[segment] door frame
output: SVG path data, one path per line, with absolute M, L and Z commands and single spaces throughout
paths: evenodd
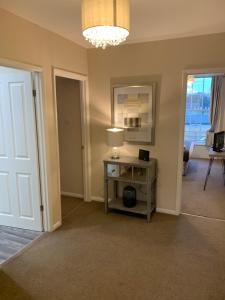
M 48 187 L 47 165 L 46 148 L 45 137 L 46 137 L 45 133 L 44 114 L 44 102 L 43 79 L 43 72 L 42 68 L 38 66 L 16 61 L 2 58 L 0 58 L 0 66 L 5 67 L 28 71 L 31 73 L 33 84 L 32 89 L 36 89 L 36 96 L 34 101 L 36 118 L 37 134 L 37 148 L 39 167 L 40 190 L 41 196 L 41 204 L 43 207 L 42 217 L 42 221 L 43 231 L 51 231 L 50 212 L 49 206 Z
M 61 196 L 60 177 L 60 165 L 59 146 L 59 142 L 58 119 L 57 106 L 56 83 L 56 76 L 60 77 L 65 78 L 76 80 L 80 82 L 81 88 L 80 106 L 81 114 L 81 128 L 82 150 L 82 158 L 83 174 L 84 202 L 91 202 L 91 166 L 90 143 L 90 137 L 89 126 L 90 122 L 89 113 L 89 98 L 88 81 L 88 77 L 85 75 L 65 70 L 59 68 L 53 67 L 52 73 L 53 71 L 54 91 L 54 98 L 55 114 L 57 137 L 57 151 L 59 171 L 58 174 L 58 192 Z
M 220 75 L 224 75 L 225 73 L 225 67 L 221 67 L 223 68 L 219 68 L 187 69 L 182 71 L 182 87 L 181 91 L 182 91 L 181 99 L 180 116 L 179 135 L 178 148 L 177 181 L 176 203 L 176 214 L 178 215 L 182 213 L 181 211 L 182 191 L 182 184 L 183 162 L 183 158 L 184 136 L 184 125 L 185 121 L 186 103 L 186 102 L 187 80 L 189 75 L 204 75 L 209 74 Z

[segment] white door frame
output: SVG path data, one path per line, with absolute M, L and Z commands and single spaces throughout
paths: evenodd
M 182 95 L 181 99 L 180 118 L 179 132 L 178 157 L 178 162 L 177 179 L 177 183 L 176 204 L 176 212 L 178 215 L 181 214 L 182 182 L 183 164 L 183 160 L 184 138 L 184 125 L 185 121 L 186 103 L 186 101 L 187 79 L 189 75 L 207 75 L 205 74 L 224 75 L 225 73 L 225 67 L 223 68 L 218 68 L 196 69 L 188 69 L 183 71 L 182 74 Z
M 91 201 L 91 182 L 90 178 L 91 172 L 90 149 L 90 144 L 89 121 L 89 101 L 88 80 L 88 76 L 72 72 L 57 68 L 53 68 L 54 85 L 55 117 L 57 129 L 57 145 L 58 165 L 60 170 L 59 146 L 58 123 L 57 106 L 56 83 L 56 76 L 75 80 L 80 81 L 81 85 L 81 95 L 80 99 L 81 117 L 81 125 L 82 147 L 82 153 L 83 175 L 84 199 L 84 201 L 89 202 Z M 60 171 L 58 174 L 58 191 L 59 195 L 61 194 L 60 185 Z
M 28 71 L 32 73 L 33 81 L 33 88 L 35 88 L 37 94 L 36 95 L 35 106 L 36 116 L 37 136 L 38 154 L 40 178 L 41 194 L 41 199 L 43 207 L 43 216 L 42 214 L 43 230 L 46 231 L 51 231 L 50 213 L 49 206 L 48 191 L 47 168 L 46 150 L 45 143 L 45 137 L 44 114 L 44 98 L 42 86 L 43 78 L 43 72 L 41 67 L 7 59 L 0 58 L 0 66 Z

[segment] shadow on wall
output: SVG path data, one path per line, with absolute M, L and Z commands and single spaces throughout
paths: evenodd
M 94 196 L 103 197 L 103 159 L 109 157 L 111 153 L 111 149 L 107 146 L 106 141 L 106 129 L 111 127 L 111 118 L 108 111 L 107 115 L 107 111 L 96 106 L 92 103 L 91 127 L 90 129 L 91 143 L 91 150 L 92 182 L 92 191 L 94 191 Z M 98 178 L 96 178 L 96 174 L 98 174 Z M 93 169 L 95 171 L 93 174 Z

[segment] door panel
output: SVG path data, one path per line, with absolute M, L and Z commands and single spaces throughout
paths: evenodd
M 19 214 L 21 218 L 27 218 L 34 219 L 34 216 L 32 202 L 33 202 L 31 190 L 31 184 L 30 175 L 28 174 L 17 174 L 17 185 L 19 200 Z
M 10 105 L 12 114 L 13 132 L 14 154 L 15 157 L 20 158 L 27 158 L 28 156 L 27 139 L 27 134 L 26 130 L 27 126 L 26 124 L 25 109 L 26 100 L 25 97 L 24 84 L 22 83 L 10 83 L 9 85 L 10 99 Z
M 9 184 L 9 173 L 5 173 L 1 172 L 0 175 L 0 188 L 1 194 L 4 198 L 4 201 L 0 201 L 0 214 L 4 214 L 7 215 L 12 216 L 11 204 Z
M 40 209 L 41 201 L 39 170 L 38 162 L 37 139 L 35 113 L 35 105 L 32 93 L 32 80 L 30 72 L 0 67 L 0 164 L 0 225 L 12 226 L 21 228 L 42 231 L 42 218 Z
M 6 143 L 5 134 L 5 130 L 3 122 L 3 91 L 3 87 L 1 83 L 0 84 L 0 157 L 6 157 Z

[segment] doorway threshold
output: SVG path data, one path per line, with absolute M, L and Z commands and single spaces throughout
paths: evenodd
M 33 244 L 33 242 L 40 238 L 44 233 L 35 231 L 28 230 L 17 228 L 4 226 L 0 226 L 0 268 L 7 262 L 23 252 L 26 249 Z

